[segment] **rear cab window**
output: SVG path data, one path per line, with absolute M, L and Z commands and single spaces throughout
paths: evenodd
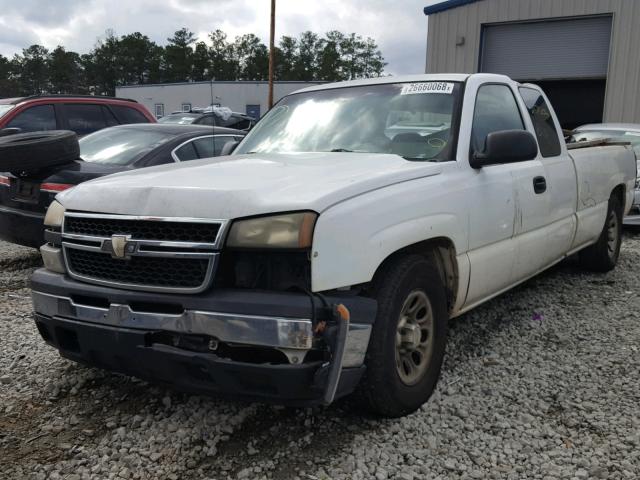
M 520 87 L 519 90 L 532 122 L 542 157 L 553 157 L 561 154 L 561 146 L 554 120 L 548 105 L 541 93 L 533 88 L 524 87 Z

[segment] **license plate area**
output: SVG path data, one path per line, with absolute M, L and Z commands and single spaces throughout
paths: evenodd
M 29 203 L 39 203 L 40 183 L 35 182 L 19 178 L 13 178 L 11 181 L 11 196 L 14 201 Z

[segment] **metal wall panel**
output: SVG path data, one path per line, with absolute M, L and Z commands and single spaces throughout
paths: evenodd
M 429 35 L 427 49 L 426 71 L 430 73 L 458 72 L 471 73 L 479 71 L 482 25 L 516 21 L 544 20 L 560 17 L 574 17 L 596 15 L 613 15 L 604 121 L 640 122 L 640 56 L 640 0 L 482 0 L 468 5 L 441 12 L 428 17 Z M 463 45 L 455 45 L 460 37 L 464 37 Z M 578 54 L 589 55 L 589 50 Z
M 482 32 L 481 57 L 481 72 L 505 74 L 516 80 L 526 80 L 596 78 L 603 78 L 607 76 L 611 30 L 611 16 L 540 22 L 512 23 L 486 26 Z

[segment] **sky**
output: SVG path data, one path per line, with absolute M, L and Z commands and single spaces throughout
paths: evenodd
M 88 53 L 109 28 L 119 35 L 140 31 L 156 43 L 164 45 L 177 29 L 185 27 L 194 32 L 200 40 L 207 40 L 207 33 L 218 28 L 226 32 L 230 38 L 247 33 L 254 33 L 268 45 L 270 0 L 0 0 L 0 54 L 10 57 L 36 42 L 52 50 L 59 44 L 79 53 Z M 295 36 L 306 29 L 322 34 L 332 29 L 374 38 L 387 62 L 386 73 L 397 74 L 424 73 L 426 52 L 427 18 L 423 13 L 423 7 L 441 0 L 277 0 L 276 15 L 276 39 L 285 34 Z

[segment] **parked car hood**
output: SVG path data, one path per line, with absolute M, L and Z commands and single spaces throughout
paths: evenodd
M 346 199 L 390 185 L 440 173 L 441 167 L 438 163 L 407 161 L 396 154 L 334 153 L 272 154 L 252 154 L 221 157 L 159 166 L 117 174 L 84 183 L 73 189 L 58 195 L 57 199 L 69 210 L 135 215 L 229 219 L 282 211 L 309 210 L 320 212 Z

